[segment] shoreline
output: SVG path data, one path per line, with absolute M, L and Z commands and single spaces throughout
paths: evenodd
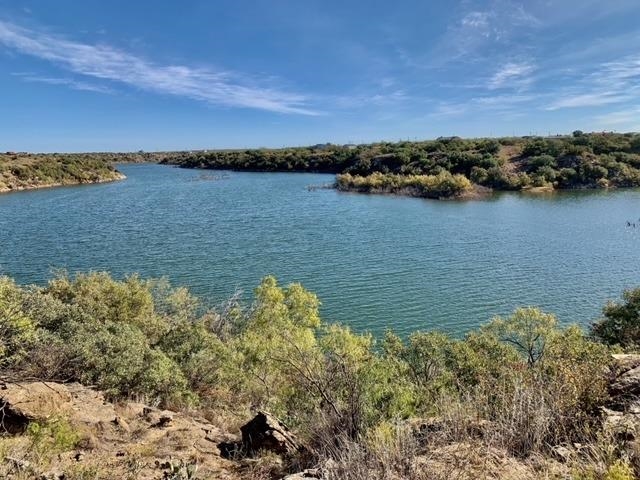
M 114 176 L 114 178 L 103 178 L 91 181 L 67 182 L 63 182 L 43 184 L 23 185 L 12 188 L 7 187 L 3 188 L 0 188 L 0 194 L 7 194 L 25 191 L 72 186 L 88 185 L 108 183 L 124 180 L 128 177 L 118 171 Z

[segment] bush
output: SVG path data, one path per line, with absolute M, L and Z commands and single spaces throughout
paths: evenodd
M 337 175 L 337 189 L 348 191 L 354 191 L 370 193 L 405 193 L 421 197 L 434 198 L 458 196 L 471 188 L 472 184 L 464 175 L 452 174 L 444 170 L 435 175 L 406 175 L 384 174 L 377 172 L 365 177 L 348 174 Z
M 32 449 L 41 454 L 56 454 L 68 451 L 74 449 L 80 440 L 80 436 L 73 428 L 66 419 L 59 417 L 50 419 L 44 423 L 32 422 L 28 425 L 26 433 L 31 439 L 32 443 Z
M 36 340 L 36 323 L 23 311 L 23 291 L 10 279 L 6 277 L 0 277 L 0 368 L 5 368 L 15 364 L 24 358 L 30 347 Z
M 623 302 L 609 302 L 603 309 L 603 317 L 591 326 L 591 333 L 594 338 L 608 345 L 619 345 L 625 348 L 637 348 L 640 343 L 640 287 L 632 290 L 626 290 L 623 294 Z

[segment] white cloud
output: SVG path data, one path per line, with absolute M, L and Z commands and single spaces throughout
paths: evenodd
M 634 122 L 638 122 L 640 115 L 640 105 L 632 108 L 624 110 L 611 112 L 597 116 L 594 119 L 598 125 L 605 126 L 612 126 L 633 124 Z
M 563 108 L 596 107 L 627 102 L 637 99 L 640 93 L 640 56 L 632 55 L 616 61 L 603 63 L 595 66 L 594 70 L 579 80 L 575 86 L 560 92 L 555 100 L 545 108 L 548 110 L 557 110 Z
M 515 37 L 540 25 L 540 21 L 520 4 L 507 0 L 492 0 L 487 9 L 466 11 L 453 23 L 449 27 L 437 46 L 436 51 L 440 53 L 443 59 L 448 61 L 475 54 L 484 47 L 493 44 L 507 44 Z
M 515 104 L 523 103 L 531 101 L 538 97 L 531 95 L 499 95 L 497 96 L 478 97 L 471 99 L 473 103 L 483 106 L 497 108 L 504 108 L 513 106 Z
M 412 99 L 404 90 L 397 89 L 395 90 L 385 90 L 372 93 L 336 96 L 329 96 L 325 97 L 326 102 L 334 105 L 340 109 L 344 109 L 363 108 L 372 106 L 379 107 L 390 107 L 400 105 Z
M 282 113 L 313 115 L 318 113 L 308 108 L 308 98 L 302 95 L 262 86 L 236 74 L 182 65 L 161 65 L 119 49 L 106 45 L 92 45 L 73 41 L 45 33 L 34 31 L 0 20 L 0 43 L 12 50 L 45 60 L 79 75 L 123 83 L 146 91 L 183 97 L 218 105 L 258 109 Z
M 527 62 L 515 63 L 511 62 L 504 65 L 493 75 L 489 81 L 488 86 L 489 89 L 496 89 L 506 87 L 521 87 L 531 82 L 530 74 L 535 70 L 535 66 Z
M 532 95 L 497 95 L 495 96 L 485 96 L 472 98 L 465 102 L 452 102 L 439 104 L 436 109 L 431 115 L 439 117 L 448 116 L 459 116 L 471 113 L 485 112 L 490 111 L 513 115 L 518 113 L 518 108 L 527 103 L 535 100 L 539 97 Z
M 488 12 L 481 12 L 475 11 L 467 14 L 462 18 L 461 22 L 461 26 L 476 29 L 480 29 L 486 31 L 488 30 L 490 25 L 489 20 L 492 15 Z
M 545 109 L 550 110 L 556 110 L 564 108 L 570 108 L 591 107 L 607 105 L 619 103 L 628 99 L 630 97 L 614 92 L 597 92 L 595 93 L 590 93 L 564 97 L 553 102 Z
M 85 91 L 108 94 L 112 94 L 116 92 L 108 87 L 91 83 L 68 78 L 44 77 L 31 74 L 15 73 L 13 75 L 21 78 L 27 82 L 43 83 L 53 85 L 62 85 L 76 90 Z

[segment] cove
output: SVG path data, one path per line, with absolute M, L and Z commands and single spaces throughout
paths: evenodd
M 134 271 L 145 277 L 167 276 L 174 285 L 183 285 L 211 303 L 222 302 L 240 288 L 248 301 L 263 275 L 274 274 L 282 284 L 298 281 L 321 298 L 323 318 L 380 334 L 388 327 L 402 333 L 436 328 L 459 335 L 519 306 L 533 305 L 556 314 L 561 321 L 586 324 L 598 317 L 605 300 L 618 298 L 623 289 L 640 286 L 640 190 L 580 191 L 541 196 L 504 193 L 483 201 L 437 201 L 411 198 L 344 193 L 307 187 L 333 182 L 333 175 L 294 173 L 205 172 L 150 164 L 117 166 L 128 178 L 117 183 L 39 190 L 0 195 L 0 273 L 14 277 L 20 283 L 44 283 L 58 267 L 74 271 L 107 270 L 120 277 Z M 636 222 L 637 228 L 627 227 L 626 221 Z

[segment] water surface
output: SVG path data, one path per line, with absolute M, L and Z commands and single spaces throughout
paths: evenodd
M 640 285 L 640 191 L 630 190 L 567 193 L 543 196 L 503 194 L 488 201 L 459 202 L 341 193 L 331 190 L 308 191 L 307 186 L 332 182 L 332 176 L 315 174 L 225 173 L 223 179 L 213 180 L 224 173 L 195 171 L 155 165 L 121 165 L 128 180 L 109 184 L 48 189 L 0 195 L 0 271 L 24 283 L 43 283 L 55 267 L 71 271 L 107 270 L 119 277 L 134 271 L 146 277 L 168 276 L 174 284 L 185 286 L 216 304 L 242 288 L 247 298 L 264 275 L 273 274 L 283 283 L 299 281 L 320 296 L 324 318 L 379 333 L 389 326 L 401 332 L 437 328 L 461 334 L 499 314 L 507 314 L 518 306 L 535 305 L 558 315 L 561 321 L 587 323 L 597 317 L 605 300 L 619 297 L 623 289 Z M 636 221 L 637 229 L 627 227 L 625 221 Z

